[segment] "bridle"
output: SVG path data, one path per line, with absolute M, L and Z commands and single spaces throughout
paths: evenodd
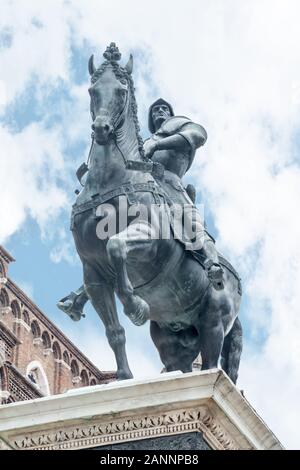
M 146 162 L 137 162 L 133 160 L 129 160 L 124 154 L 118 143 L 116 134 L 125 115 L 128 110 L 129 102 L 130 86 L 127 90 L 126 99 L 124 105 L 121 111 L 115 118 L 111 120 L 112 129 L 111 133 L 113 137 L 114 143 L 120 154 L 124 162 L 125 168 L 131 170 L 137 170 L 145 172 L 151 172 L 153 169 L 148 166 L 150 165 Z M 82 187 L 85 185 L 80 181 L 89 169 L 89 164 L 92 152 L 93 147 L 95 142 L 95 132 L 92 132 L 91 137 L 92 139 L 87 161 L 80 166 L 76 173 L 79 181 Z M 95 121 L 96 117 L 91 105 L 91 109 L 90 111 L 93 122 Z M 101 110 L 108 115 L 106 108 Z M 93 98 L 91 95 L 91 103 L 93 106 Z
M 127 90 L 126 99 L 123 108 L 119 114 L 116 118 L 112 123 L 112 129 L 111 133 L 113 134 L 114 138 L 114 142 L 120 153 L 124 161 L 126 168 L 128 164 L 128 160 L 122 151 L 117 142 L 116 135 L 116 131 L 117 131 L 124 116 L 128 109 L 129 97 L 130 89 Z M 94 145 L 95 139 L 95 135 L 94 130 L 91 135 L 91 139 L 92 139 L 90 148 L 86 163 L 84 162 L 78 169 L 76 173 L 79 182 L 82 187 L 84 187 L 84 185 L 81 180 L 82 180 L 83 176 L 87 173 L 92 151 Z M 94 122 L 96 118 L 93 110 L 91 109 L 90 113 L 93 121 Z M 93 105 L 93 99 L 91 95 L 91 101 Z M 106 111 L 108 110 L 103 110 Z
M 129 90 L 129 87 L 127 90 L 125 103 L 121 111 L 116 117 L 115 119 L 112 119 L 111 126 L 112 124 L 112 129 L 111 134 L 113 135 L 115 144 L 123 158 L 126 167 L 126 165 L 128 160 L 127 160 L 122 151 L 118 145 L 116 137 L 116 132 L 119 128 L 122 121 L 128 109 L 130 88 Z M 92 136 L 92 142 L 87 161 L 88 166 L 89 162 L 93 145 L 95 140 L 95 133 L 93 132 L 91 138 Z M 96 118 L 95 113 L 91 110 L 91 115 L 94 123 Z M 103 108 L 103 112 L 106 112 L 108 116 L 108 111 L 104 109 Z M 93 104 L 93 100 L 91 96 L 92 105 Z

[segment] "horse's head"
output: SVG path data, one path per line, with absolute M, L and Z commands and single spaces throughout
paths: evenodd
M 132 55 L 124 69 L 115 62 L 120 59 L 120 53 L 113 42 L 107 49 L 103 56 L 107 59 L 98 70 L 95 68 L 92 55 L 89 62 L 89 71 L 91 75 L 92 86 L 89 89 L 91 99 L 90 108 L 93 121 L 92 127 L 95 137 L 96 142 L 100 145 L 106 145 L 113 136 L 116 130 L 123 124 L 129 104 L 130 98 L 130 75 L 132 71 L 133 62 Z

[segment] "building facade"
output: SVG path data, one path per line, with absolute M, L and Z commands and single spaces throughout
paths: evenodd
M 26 400 L 63 393 L 71 389 L 110 382 L 116 379 L 115 372 L 103 372 L 94 366 L 91 362 L 46 316 L 18 286 L 8 277 L 8 265 L 15 259 L 0 245 L 0 403 L 5 404 L 18 401 Z

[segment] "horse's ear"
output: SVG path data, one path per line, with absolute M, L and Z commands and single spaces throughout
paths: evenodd
M 94 55 L 91 55 L 91 56 L 88 63 L 88 69 L 91 76 L 95 73 L 96 69 L 94 63 Z
M 130 76 L 131 72 L 132 74 L 133 66 L 133 57 L 131 53 L 130 56 L 130 57 L 125 67 L 125 68 Z

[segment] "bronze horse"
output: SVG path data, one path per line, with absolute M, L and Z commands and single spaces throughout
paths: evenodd
M 201 265 L 172 234 L 169 238 L 148 236 L 152 229 L 147 218 L 129 216 L 127 225 L 123 226 L 118 222 L 114 233 L 103 239 L 99 237 L 98 224 L 107 216 L 111 207 L 118 217 L 125 208 L 142 205 L 150 210 L 153 205 L 163 205 L 164 195 L 153 174 L 130 169 L 130 163 L 144 161 L 142 140 L 139 134 L 136 103 L 132 78 L 132 56 L 124 68 L 118 65 L 119 55 L 117 48 L 115 53 L 107 51 L 104 55 L 106 61 L 96 70 L 92 56 L 88 64 L 92 85 L 89 90 L 91 101 L 90 106 L 93 123 L 94 140 L 91 148 L 89 166 L 85 184 L 73 207 L 71 226 L 77 250 L 83 265 L 84 285 L 88 296 L 105 326 L 107 339 L 116 356 L 118 380 L 132 378 L 125 351 L 125 332 L 119 321 L 115 299 L 116 293 L 123 305 L 125 314 L 138 326 L 149 319 L 151 336 L 167 371 L 180 370 L 184 372 L 191 371 L 193 362 L 201 351 L 203 369 L 217 368 L 220 359 L 223 368 L 232 380 L 236 382 L 242 346 L 242 332 L 238 314 L 241 298 L 240 281 L 228 262 L 223 264 L 225 285 L 223 290 L 215 290 Z M 170 223 L 168 210 L 161 210 L 160 215 L 165 223 Z

